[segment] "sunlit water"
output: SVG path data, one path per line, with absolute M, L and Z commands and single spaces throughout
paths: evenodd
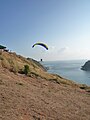
M 52 62 L 48 61 L 50 62 L 44 62 L 46 61 L 40 63 L 42 64 L 46 67 L 49 68 L 48 71 L 50 73 L 54 73 L 59 75 L 65 78 L 75 81 L 75 82 L 85 84 L 90 85 L 90 71 L 85 71 L 81 70 L 81 66 L 83 66 L 86 61 L 87 60 L 74 60 L 70 61 L 50 61 Z

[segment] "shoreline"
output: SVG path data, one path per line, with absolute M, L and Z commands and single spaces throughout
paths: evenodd
M 85 61 L 79 60 L 79 62 L 74 60 L 73 59 L 71 63 L 71 61 L 66 62 L 68 61 L 63 61 L 65 62 L 61 61 L 56 62 L 58 61 L 49 62 L 51 61 L 47 62 L 44 62 L 41 64 L 45 66 L 43 67 L 47 67 L 50 68 L 46 71 L 49 73 L 54 73 L 59 75 L 67 79 L 69 79 L 77 83 L 78 84 L 85 84 L 89 86 L 90 86 L 90 79 L 89 81 L 90 75 L 88 71 L 87 72 L 82 70 L 81 69 L 82 64 L 83 65 Z

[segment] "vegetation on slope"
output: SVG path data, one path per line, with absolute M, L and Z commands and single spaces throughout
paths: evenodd
M 0 67 L 2 67 L 8 69 L 10 71 L 16 73 L 14 74 L 20 73 L 28 75 L 30 77 L 41 78 L 55 82 L 59 84 L 61 83 L 64 84 L 73 86 L 78 87 L 78 86 L 82 89 L 90 89 L 90 88 L 85 85 L 78 85 L 72 81 L 70 80 L 65 79 L 60 76 L 56 74 L 51 74 L 47 73 L 45 68 L 38 62 L 30 58 L 26 58 L 20 55 L 15 54 L 17 53 L 7 52 L 4 51 L 0 53 Z M 29 68 L 25 68 L 25 66 L 27 67 Z

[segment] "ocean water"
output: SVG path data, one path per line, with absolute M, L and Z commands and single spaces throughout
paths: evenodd
M 41 62 L 42 65 L 48 68 L 49 68 L 48 71 L 50 73 L 54 73 L 59 75 L 63 77 L 71 80 L 76 82 L 77 83 L 86 84 L 90 86 L 90 71 L 85 71 L 81 70 L 81 66 L 83 66 L 87 60 L 69 60 L 71 61 L 68 60 L 66 61 L 52 61 L 46 62 L 48 61 Z

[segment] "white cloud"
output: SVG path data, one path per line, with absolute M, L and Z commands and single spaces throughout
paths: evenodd
M 46 54 L 44 59 L 49 60 L 57 60 L 66 59 L 68 54 L 69 54 L 70 50 L 69 47 L 65 47 L 58 49 L 57 49 L 53 46 L 49 48 L 51 48 L 52 49 L 48 51 L 50 52 L 46 52 L 48 53 Z
M 49 53 L 54 52 L 56 48 L 54 47 L 56 46 L 49 46 L 48 49 L 49 47 L 48 51 Z
M 51 61 L 56 60 L 64 60 L 79 59 L 90 59 L 90 50 L 88 49 L 76 49 L 78 48 L 74 49 L 76 48 L 71 48 L 67 46 L 59 48 L 59 49 L 54 46 L 49 46 L 49 50 L 42 49 L 36 50 L 35 49 L 33 55 L 38 59 L 42 58 L 43 60 L 47 60 Z
M 62 53 L 69 52 L 69 47 L 64 47 L 60 49 L 56 52 L 58 53 Z

